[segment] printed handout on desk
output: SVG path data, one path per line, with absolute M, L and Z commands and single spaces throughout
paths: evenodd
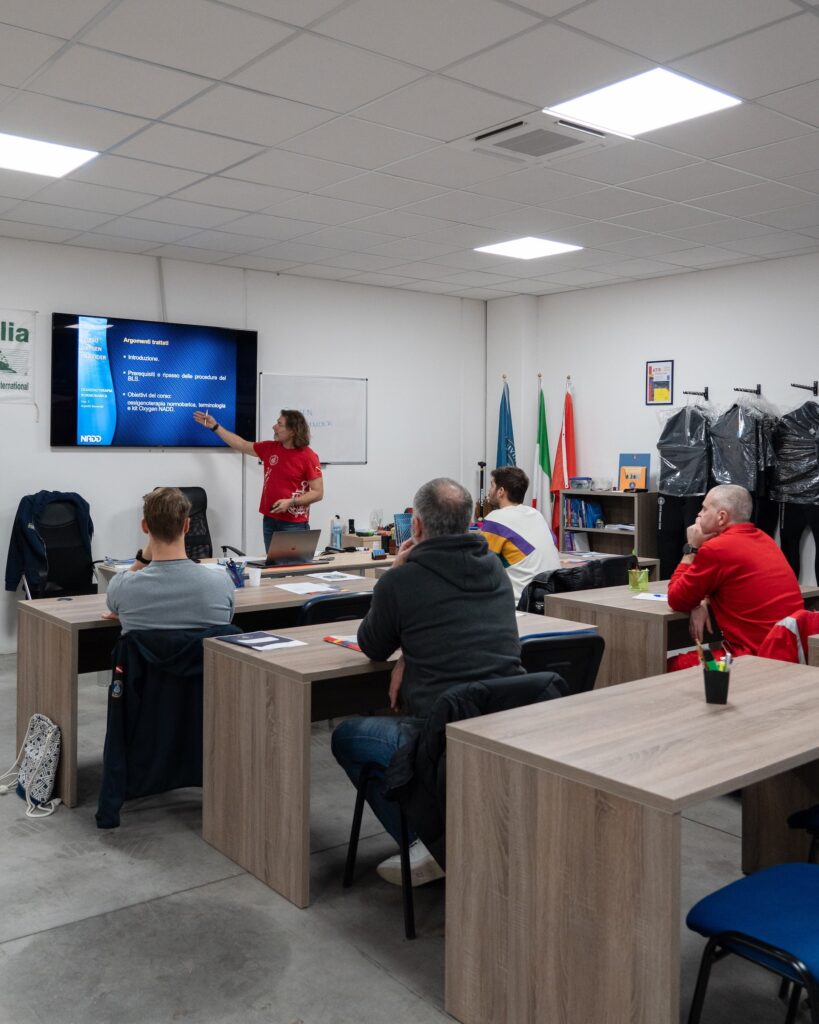
M 306 595 L 309 594 L 338 592 L 338 588 L 322 583 L 317 583 L 299 582 L 301 583 L 279 584 L 274 584 L 278 588 L 294 594 Z
M 634 595 L 633 599 L 637 600 L 652 601 L 661 601 L 667 603 L 667 594 L 657 593 L 642 593 Z
M 340 571 L 329 571 L 306 574 L 310 578 L 325 581 L 337 581 L 362 580 L 361 576 Z
M 265 631 L 256 631 L 247 633 L 224 636 L 217 638 L 224 642 L 248 647 L 254 650 L 267 651 L 300 646 L 306 646 L 306 642 Z

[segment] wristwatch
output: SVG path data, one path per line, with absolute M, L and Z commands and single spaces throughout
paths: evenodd
M 689 543 L 684 543 L 682 551 L 684 555 L 695 555 L 699 549 Z
M 214 421 L 214 425 L 208 429 L 214 432 L 218 429 L 220 425 L 218 422 Z
M 136 553 L 135 560 L 143 564 L 143 565 L 147 565 L 151 563 L 151 559 L 143 557 L 142 547 Z

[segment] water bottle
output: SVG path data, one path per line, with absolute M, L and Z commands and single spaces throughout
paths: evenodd
M 330 533 L 330 546 L 335 548 L 342 549 L 343 545 L 342 525 L 341 518 L 337 515 L 331 520 Z

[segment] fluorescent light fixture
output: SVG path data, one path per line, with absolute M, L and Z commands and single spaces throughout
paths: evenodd
M 657 68 L 549 108 L 545 108 L 544 113 L 553 114 L 611 133 L 630 137 L 740 104 L 740 99 L 661 68 Z
M 520 238 L 496 244 L 475 248 L 475 252 L 483 252 L 527 260 L 583 249 L 581 246 L 567 244 L 530 236 Z
M 0 168 L 8 169 L 58 178 L 64 176 L 100 154 L 97 152 L 0 133 Z

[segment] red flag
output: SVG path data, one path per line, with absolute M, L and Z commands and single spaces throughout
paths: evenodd
M 558 533 L 560 514 L 560 504 L 558 490 L 569 488 L 569 479 L 577 475 L 576 466 L 574 427 L 573 418 L 573 405 L 570 382 L 567 378 L 567 383 L 564 404 L 563 418 L 555 452 L 550 490 L 555 496 L 552 517 L 552 525 L 554 532 Z

